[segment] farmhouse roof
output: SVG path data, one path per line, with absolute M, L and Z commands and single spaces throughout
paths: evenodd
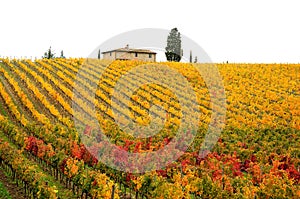
M 103 54 L 111 52 L 125 52 L 138 53 L 142 53 L 153 54 L 157 54 L 157 53 L 150 50 L 144 49 L 138 49 L 128 48 L 124 47 L 126 48 L 120 48 L 116 49 L 103 52 L 101 53 Z

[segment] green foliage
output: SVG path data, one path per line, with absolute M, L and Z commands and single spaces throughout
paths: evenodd
M 11 199 L 11 197 L 9 193 L 2 183 L 0 181 L 0 199 Z
M 197 63 L 198 61 L 197 55 L 194 60 L 194 63 Z
M 180 61 L 182 56 L 181 41 L 181 37 L 180 33 L 177 28 L 173 28 L 170 33 L 167 39 L 167 45 L 165 49 L 166 50 L 165 54 L 168 61 L 173 61 L 178 62 Z
M 61 52 L 60 58 L 65 58 L 63 50 Z
M 102 58 L 101 57 L 101 52 L 99 48 L 98 55 L 98 59 Z
M 55 53 L 52 52 L 51 45 L 50 47 L 44 54 L 43 58 L 47 59 L 51 59 L 55 58 Z

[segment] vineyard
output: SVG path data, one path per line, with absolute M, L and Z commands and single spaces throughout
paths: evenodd
M 19 60 L 0 59 L 0 166 L 24 191 L 29 198 L 179 198 L 300 198 L 300 64 L 216 64 L 223 81 L 226 98 L 226 118 L 225 125 L 212 151 L 201 150 L 201 144 L 211 121 L 212 109 L 219 110 L 223 107 L 221 101 L 211 102 L 214 95 L 210 95 L 205 81 L 192 64 L 167 62 L 162 64 L 181 74 L 187 79 L 196 95 L 195 101 L 186 93 L 180 80 L 175 78 L 177 95 L 164 86 L 153 83 L 146 84 L 137 89 L 135 87 L 141 78 L 150 82 L 154 80 L 150 72 L 136 73 L 130 77 L 120 78 L 132 69 L 142 64 L 153 64 L 139 61 L 115 61 L 111 63 L 101 60 L 76 58 L 64 59 L 53 59 L 29 60 L 25 59 Z M 116 164 L 123 168 L 132 168 L 134 160 L 115 151 L 105 151 L 108 141 L 123 151 L 133 153 L 142 153 L 158 151 L 168 145 L 176 136 L 184 114 L 197 110 L 201 113 L 193 123 L 195 127 L 195 137 L 187 148 L 177 147 L 178 153 L 183 153 L 177 160 L 160 169 L 143 173 L 123 172 L 108 166 L 105 162 L 97 160 L 97 154 L 102 153 L 114 154 Z M 133 135 L 129 132 L 132 121 L 140 126 L 151 126 L 151 117 L 153 113 L 162 125 L 162 129 L 155 135 L 144 138 Z M 111 107 L 113 94 L 121 99 L 117 107 Z M 127 88 L 118 93 L 112 93 L 117 83 Z M 150 108 L 154 105 L 159 105 L 164 111 L 155 112 Z M 107 139 L 96 129 L 100 125 Z M 204 70 L 210 65 L 199 64 Z M 187 132 L 183 137 L 189 137 L 193 133 Z M 138 167 L 148 162 L 138 162 Z M 118 128 L 120 123 L 125 129 Z M 118 124 L 115 120 L 117 114 Z

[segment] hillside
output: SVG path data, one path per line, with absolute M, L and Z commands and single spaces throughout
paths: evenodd
M 34 196 L 42 198 L 69 198 L 77 196 L 95 198 L 127 197 L 164 198 L 243 198 L 290 197 L 300 197 L 299 187 L 300 177 L 300 64 L 215 64 L 223 81 L 224 89 L 216 90 L 223 93 L 210 93 L 207 84 L 191 63 L 160 63 L 181 74 L 187 79 L 196 96 L 195 100 L 187 93 L 183 84 L 178 77 L 165 72 L 166 77 L 159 76 L 153 77 L 153 73 L 147 71 L 122 78 L 127 72 L 142 64 L 155 64 L 136 61 L 116 61 L 109 63 L 103 60 L 73 58 L 69 59 L 16 60 L 0 59 L 0 151 L 1 161 L 10 167 L 10 171 L 17 174 L 17 179 L 28 186 Z M 127 152 L 140 153 L 154 152 L 163 148 L 175 138 L 185 115 L 199 111 L 199 117 L 190 119 L 195 131 L 190 135 L 188 131 L 183 137 L 196 136 L 186 148 L 177 147 L 178 152 L 183 154 L 179 159 L 158 170 L 140 174 L 118 171 L 97 159 L 97 154 L 110 153 L 119 158 L 113 163 L 125 169 L 135 167 L 134 161 L 142 165 L 147 163 L 134 160 L 105 148 L 108 141 Z M 155 129 L 158 124 L 162 123 L 162 127 L 157 134 L 146 138 L 135 136 L 145 132 L 140 129 L 134 135 L 129 132 L 133 121 L 143 127 L 151 124 L 151 115 L 158 119 L 150 129 Z M 216 128 L 224 128 L 211 152 L 203 149 L 201 144 L 211 123 Z M 136 88 L 143 80 L 150 82 L 168 77 L 176 84 L 171 88 L 153 83 L 145 84 Z M 211 121 L 214 109 L 219 115 L 225 107 L 225 126 L 219 121 Z M 226 96 L 226 107 L 222 106 L 222 100 L 218 99 L 219 94 Z M 112 95 L 118 98 L 118 104 L 112 109 Z M 27 172 L 44 177 L 38 182 Z M 152 105 L 159 105 L 165 111 L 153 111 Z M 120 85 L 122 89 L 117 93 L 113 90 L 116 85 Z M 205 71 L 210 65 L 199 64 Z M 97 130 L 99 125 L 102 129 L 104 135 Z M 171 92 L 173 88 L 177 91 L 177 95 Z M 7 150 L 15 151 L 11 155 Z

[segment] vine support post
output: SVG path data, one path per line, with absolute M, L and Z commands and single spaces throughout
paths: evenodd
M 112 189 L 111 199 L 114 199 L 115 185 L 114 186 L 113 184 Z

